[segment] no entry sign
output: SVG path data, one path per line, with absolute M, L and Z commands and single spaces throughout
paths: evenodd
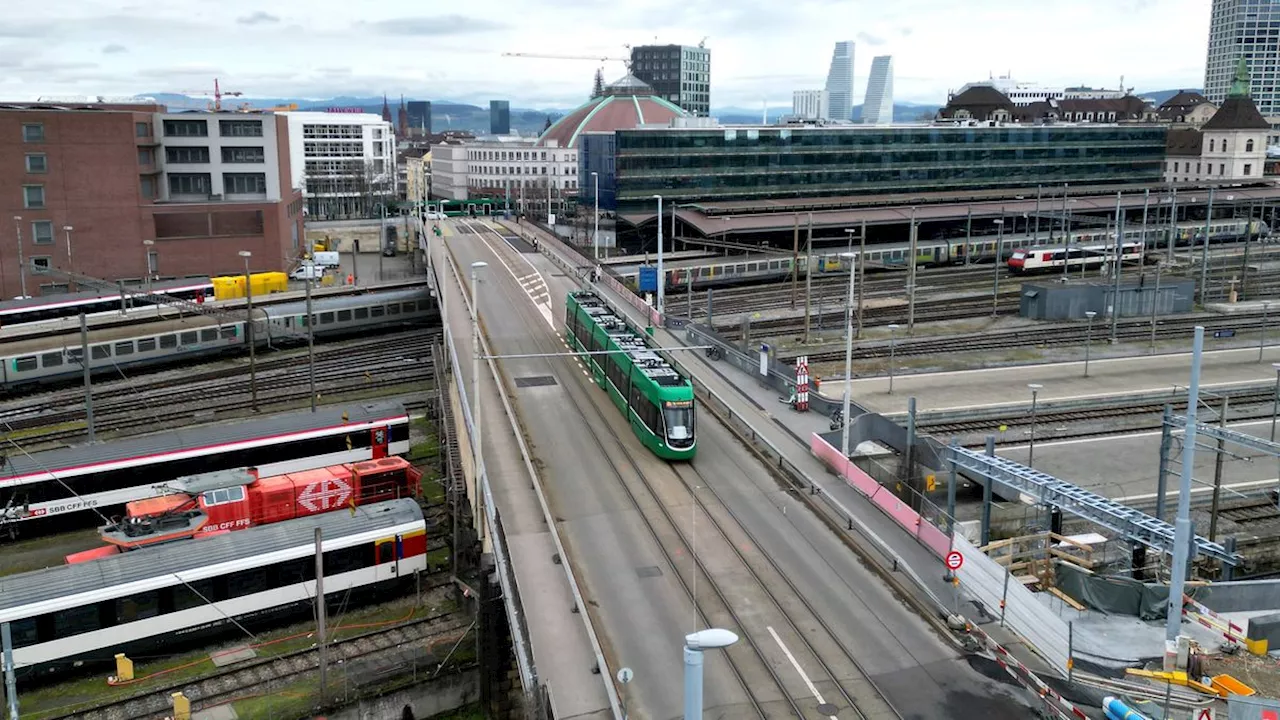
M 958 551 L 950 551 L 945 558 L 945 563 L 948 568 L 953 571 L 960 569 L 962 567 L 964 559 L 962 554 Z

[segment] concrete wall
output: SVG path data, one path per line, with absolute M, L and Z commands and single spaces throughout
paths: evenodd
M 1055 281 L 1022 284 L 1020 303 L 1020 315 L 1027 318 L 1056 320 L 1069 319 L 1085 320 L 1087 311 L 1097 312 L 1096 322 L 1101 322 L 1108 317 L 1114 291 L 1113 284 L 1100 282 L 1063 284 Z M 1126 281 L 1122 283 L 1119 296 L 1119 312 L 1122 317 L 1141 317 L 1150 315 L 1155 304 L 1158 315 L 1165 315 L 1190 312 L 1193 308 L 1195 284 L 1193 280 L 1161 281 L 1158 298 L 1153 275 L 1138 282 Z
M 415 718 L 427 718 L 478 702 L 480 698 L 478 670 L 469 670 L 461 673 L 445 675 L 431 681 L 375 698 L 361 700 L 354 704 L 324 715 L 327 720 L 383 720 L 400 718 L 406 705 L 411 707 Z

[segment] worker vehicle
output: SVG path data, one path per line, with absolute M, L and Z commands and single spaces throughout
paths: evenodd
M 671 460 L 691 460 L 695 453 L 695 402 L 691 381 L 676 370 L 671 363 L 650 345 L 644 334 L 631 328 L 596 294 L 584 291 L 569 293 L 566 302 L 566 339 L 573 349 L 580 352 L 603 353 L 580 356 L 585 366 L 589 368 L 596 383 L 608 393 L 615 406 L 627 417 L 633 431 L 645 446 L 660 457 Z
M 409 417 L 400 403 L 371 403 L 320 409 L 236 422 L 181 429 L 159 434 L 124 438 L 107 443 L 11 455 L 0 469 L 0 533 L 11 536 L 66 530 L 70 526 L 119 514 L 128 502 L 177 492 L 198 493 L 200 489 L 187 484 L 202 475 L 255 466 L 263 477 L 293 473 L 344 463 L 360 463 L 405 453 L 409 451 Z
M 292 280 L 310 281 L 321 280 L 325 275 L 326 267 L 316 264 L 304 264 L 292 271 L 289 276 Z
M 247 352 L 247 321 L 200 316 L 118 327 L 92 329 L 88 335 L 90 372 L 113 374 L 136 367 L 164 365 L 204 357 Z M 396 326 L 420 324 L 436 317 L 434 303 L 425 287 L 357 295 L 320 298 L 313 301 L 314 331 L 315 338 L 342 337 Z M 83 377 L 83 349 L 78 332 L 5 343 L 0 352 L 0 394 Z M 254 340 L 257 348 L 305 343 L 308 335 L 304 300 L 261 307 L 254 310 Z
M 345 610 L 393 597 L 413 587 L 415 575 L 426 569 L 427 534 L 423 514 L 415 499 L 400 499 L 359 507 L 355 513 L 337 512 L 280 522 L 184 543 L 161 545 L 83 563 L 0 577 L 0 623 L 8 624 L 12 640 L 12 666 L 21 689 L 71 673 L 110 667 L 116 652 L 153 661 L 214 641 L 313 617 L 315 600 L 317 528 L 322 538 L 321 558 L 325 603 Z
M 313 260 L 318 266 L 325 267 L 337 267 L 341 266 L 340 255 L 337 251 L 321 251 L 313 253 Z
M 418 495 L 421 474 L 407 461 L 397 456 L 344 464 L 260 478 L 256 467 L 208 474 L 182 482 L 182 491 L 133 501 L 127 504 L 124 517 L 100 529 L 105 546 L 66 556 L 67 563 L 83 562 L 149 546 L 248 528 L 388 500 Z

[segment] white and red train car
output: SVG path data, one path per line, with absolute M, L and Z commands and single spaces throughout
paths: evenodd
M 1092 244 L 1071 245 L 1068 249 L 1062 246 L 1039 246 L 1015 249 L 1007 261 L 1010 272 L 1031 274 L 1030 273 L 1067 270 L 1071 268 L 1094 267 L 1113 261 L 1116 255 L 1115 244 L 1096 243 Z M 1121 261 L 1125 263 L 1138 262 L 1143 258 L 1144 244 L 1140 241 L 1124 241 L 1121 245 Z
M 263 476 L 278 475 L 345 463 L 354 463 L 406 453 L 409 449 L 409 417 L 400 403 L 376 403 L 332 408 L 172 431 L 102 443 L 21 455 L 11 455 L 0 469 L 0 534 L 33 533 L 56 531 L 121 514 L 126 503 L 185 490 L 182 479 L 218 471 L 255 466 Z
M 396 456 L 350 464 L 344 464 L 261 478 L 253 468 L 228 474 L 218 473 L 189 483 L 186 492 L 158 496 L 130 502 L 122 519 L 100 529 L 105 546 L 66 556 L 67 563 L 78 563 L 148 546 L 218 534 L 395 499 L 418 496 L 421 474 L 407 461 Z

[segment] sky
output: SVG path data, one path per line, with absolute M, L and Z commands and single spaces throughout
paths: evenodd
M 835 40 L 855 41 L 855 102 L 861 103 L 872 56 L 894 55 L 896 101 L 945 104 L 947 91 L 994 74 L 1050 85 L 1118 86 L 1120 78 L 1137 92 L 1202 86 L 1211 0 L 738 0 L 490 0 L 479 4 L 389 0 L 172 0 L 145 3 L 104 0 L 47 0 L 6 3 L 0 34 L 0 99 L 33 100 L 40 96 L 129 95 L 163 92 L 211 93 L 213 81 L 251 97 L 398 96 L 479 104 L 502 98 L 524 108 L 572 108 L 587 99 L 596 67 L 603 67 L 606 82 L 626 73 L 622 61 L 562 60 L 502 57 L 503 52 L 546 53 L 625 58 L 628 44 L 706 42 L 712 53 L 712 108 L 789 105 L 793 89 L 822 88 Z

